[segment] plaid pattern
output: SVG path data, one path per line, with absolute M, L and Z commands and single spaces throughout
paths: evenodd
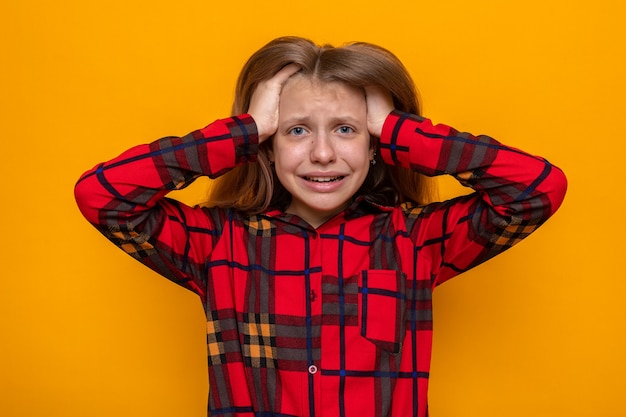
M 451 174 L 476 191 L 471 195 L 422 207 L 410 203 L 388 208 L 364 207 L 358 198 L 348 209 L 315 230 L 295 216 L 274 210 L 255 216 L 244 216 L 232 210 L 189 207 L 164 197 L 169 190 L 181 188 L 200 175 L 215 176 L 255 158 L 257 146 L 256 126 L 248 115 L 218 121 L 183 138 L 167 138 L 132 149 L 84 174 L 76 185 L 76 198 L 85 217 L 122 249 L 159 273 L 200 295 L 206 309 L 210 391 L 208 413 L 213 416 L 426 416 L 432 333 L 432 290 L 439 284 L 505 250 L 532 232 L 559 208 L 567 185 L 561 171 L 544 160 L 502 145 L 487 136 L 473 136 L 442 125 L 433 126 L 427 119 L 396 112 L 387 117 L 379 149 L 386 162 L 412 168 L 429 175 Z

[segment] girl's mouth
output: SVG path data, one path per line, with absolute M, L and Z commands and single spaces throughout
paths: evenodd
M 346 176 L 338 176 L 334 177 L 302 177 L 307 181 L 321 183 L 325 183 L 334 182 L 342 180 Z

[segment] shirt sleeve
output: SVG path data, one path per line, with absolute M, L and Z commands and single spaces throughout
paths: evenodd
M 416 245 L 430 257 L 433 287 L 469 269 L 506 250 L 526 237 L 553 215 L 563 201 L 567 186 L 566 178 L 562 171 L 543 158 L 530 155 L 520 150 L 503 145 L 489 136 L 465 134 L 443 124 L 433 125 L 430 120 L 417 116 L 394 111 L 386 120 L 381 137 L 380 152 L 385 162 L 412 169 L 429 176 L 448 174 L 454 176 L 464 185 L 472 188 L 475 192 L 469 195 L 423 207 L 408 204 L 404 207 L 407 220 L 407 230 Z
M 173 190 L 184 188 L 200 176 L 216 177 L 239 165 L 256 159 L 258 144 L 257 127 L 249 114 L 217 121 L 202 129 L 190 133 L 183 137 L 167 137 L 148 144 L 133 147 L 110 161 L 101 163 L 81 176 L 75 187 L 75 197 L 79 208 L 87 220 L 116 245 L 135 258 L 169 279 L 205 297 L 206 283 L 202 281 L 204 261 L 219 236 L 222 223 L 220 216 L 224 214 L 197 207 L 193 208 L 166 197 L 167 193 Z

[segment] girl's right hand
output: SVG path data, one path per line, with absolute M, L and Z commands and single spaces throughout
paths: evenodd
M 260 82 L 253 93 L 248 111 L 256 123 L 260 143 L 272 136 L 276 131 L 278 127 L 280 94 L 285 83 L 291 76 L 300 71 L 301 67 L 296 64 L 289 64 L 276 73 L 272 78 Z

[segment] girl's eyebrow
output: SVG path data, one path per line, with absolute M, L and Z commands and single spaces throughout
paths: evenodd
M 306 115 L 307 116 L 294 116 L 284 120 L 280 121 L 281 126 L 282 125 L 287 125 L 308 124 L 306 123 L 310 121 L 310 116 Z
M 359 125 L 365 122 L 359 119 L 359 118 L 348 115 L 344 116 L 335 116 L 330 119 L 330 124 L 335 125 L 340 124 L 344 124 Z M 311 116 L 307 115 L 301 116 L 294 116 L 284 120 L 280 122 L 280 126 L 288 125 L 307 124 L 311 124 L 312 120 Z

